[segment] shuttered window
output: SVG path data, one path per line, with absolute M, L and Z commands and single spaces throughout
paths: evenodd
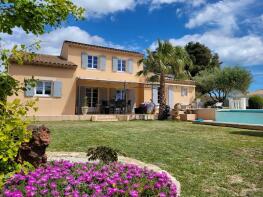
M 87 66 L 88 68 L 97 69 L 98 65 L 98 57 L 96 56 L 90 56 L 89 54 L 88 59 L 88 65 Z
M 127 71 L 126 70 L 126 60 L 120 59 L 118 59 L 118 71 L 123 72 Z
M 38 96 L 51 96 L 52 92 L 52 81 L 38 81 L 35 89 L 35 95 Z
M 186 87 L 181 87 L 181 96 L 188 96 L 188 88 Z

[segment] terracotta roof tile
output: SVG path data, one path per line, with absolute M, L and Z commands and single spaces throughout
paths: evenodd
M 36 65 L 40 65 L 54 67 L 58 67 L 65 68 L 74 69 L 78 66 L 77 65 L 73 63 L 68 61 L 60 56 L 56 56 L 43 54 L 35 54 L 35 55 L 31 61 L 24 60 L 24 64 L 29 65 L 29 64 Z M 16 61 L 12 60 L 10 61 L 14 62 Z
M 102 49 L 107 50 L 119 52 L 127 53 L 143 57 L 145 55 L 141 53 L 136 51 L 127 50 L 114 48 L 102 46 L 89 44 L 76 42 L 65 40 L 63 44 L 68 44 L 76 46 L 89 47 Z

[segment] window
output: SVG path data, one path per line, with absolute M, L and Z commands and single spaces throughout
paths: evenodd
M 90 56 L 89 54 L 88 59 L 88 65 L 87 66 L 88 68 L 97 69 L 98 63 L 98 57 L 96 56 Z
M 96 88 L 86 88 L 86 94 L 88 101 L 88 107 L 96 107 L 98 103 L 98 89 Z
M 35 89 L 35 95 L 38 96 L 51 96 L 52 82 L 50 81 L 38 81 Z
M 117 101 L 126 99 L 125 98 L 125 90 L 117 90 L 116 93 L 115 100 Z
M 184 87 L 181 87 L 181 96 L 188 96 L 188 88 Z
M 118 71 L 123 72 L 127 71 L 126 70 L 126 60 L 118 59 Z

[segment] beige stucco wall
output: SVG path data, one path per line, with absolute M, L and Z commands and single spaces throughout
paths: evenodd
M 68 48 L 64 48 L 68 50 L 68 60 L 78 65 L 76 72 L 76 75 L 81 78 L 88 78 L 104 80 L 122 81 L 133 82 L 144 82 L 144 78 L 142 77 L 137 77 L 136 74 L 139 71 L 143 69 L 142 65 L 139 65 L 138 62 L 142 57 L 137 55 L 129 54 L 124 53 L 115 51 L 107 51 L 103 49 L 98 48 L 76 47 L 68 46 Z M 106 69 L 103 71 L 95 69 L 85 69 L 81 68 L 81 54 L 82 52 L 86 52 L 90 55 L 102 56 L 100 55 L 106 56 Z M 133 72 L 132 74 L 127 72 L 113 72 L 112 69 L 112 57 L 116 57 L 124 59 L 132 59 L 133 61 Z
M 46 97 L 25 97 L 24 92 L 20 92 L 19 97 L 13 96 L 8 98 L 8 100 L 13 100 L 14 98 L 18 98 L 24 102 L 30 99 L 39 98 L 39 101 L 37 103 L 37 107 L 40 109 L 36 112 L 30 112 L 29 116 L 30 115 L 70 115 L 75 114 L 76 92 L 76 78 L 74 69 L 66 69 L 50 67 L 35 65 L 11 65 L 9 68 L 9 72 L 13 77 L 21 82 L 34 76 L 35 79 L 57 81 L 62 81 L 62 98 Z
M 173 100 L 172 105 L 173 107 L 176 103 L 180 103 L 184 105 L 188 105 L 192 103 L 195 99 L 195 86 L 191 85 L 187 85 L 171 84 L 166 84 L 165 88 L 166 98 L 167 104 L 169 104 L 169 95 L 168 90 L 170 87 L 173 91 Z M 150 85 L 149 85 L 145 88 L 144 89 L 144 101 L 150 101 L 151 98 L 152 100 L 152 89 Z M 188 89 L 188 95 L 186 96 L 181 96 L 181 88 L 184 87 Z
M 206 120 L 215 120 L 215 117 L 216 109 L 212 108 L 204 108 L 200 109 L 196 109 L 195 111 L 195 114 L 197 114 L 197 118 L 200 118 Z
M 173 98 L 174 96 L 174 104 L 179 103 L 184 105 L 188 105 L 192 103 L 195 99 L 195 88 L 194 86 L 182 85 L 173 85 L 174 94 Z M 188 95 L 186 96 L 181 96 L 181 88 L 184 87 L 188 89 Z

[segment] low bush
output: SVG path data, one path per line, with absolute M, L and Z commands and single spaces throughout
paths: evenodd
M 10 197 L 14 196 L 19 197 L 25 196 L 29 197 L 36 196 L 80 196 L 84 197 L 89 196 L 102 196 L 106 197 L 111 196 L 132 196 L 130 197 L 144 196 L 177 197 L 177 188 L 167 175 L 168 174 L 151 171 L 145 168 L 141 168 L 135 165 L 118 163 L 119 162 L 112 163 L 108 165 L 104 165 L 100 163 L 72 163 L 65 161 L 56 161 L 50 163 L 45 167 L 41 167 L 26 175 L 22 173 L 16 174 L 6 182 L 3 192 L 6 197 Z
M 259 96 L 255 95 L 256 96 L 251 96 L 248 101 L 249 107 L 251 109 L 263 109 L 263 98 Z
M 109 163 L 118 161 L 118 156 L 119 154 L 124 155 L 126 154 L 120 152 L 120 151 L 109 147 L 103 146 L 99 146 L 97 147 L 93 147 L 88 149 L 87 154 L 88 158 L 89 156 L 89 161 L 99 160 L 100 161 L 106 164 L 110 164 Z

